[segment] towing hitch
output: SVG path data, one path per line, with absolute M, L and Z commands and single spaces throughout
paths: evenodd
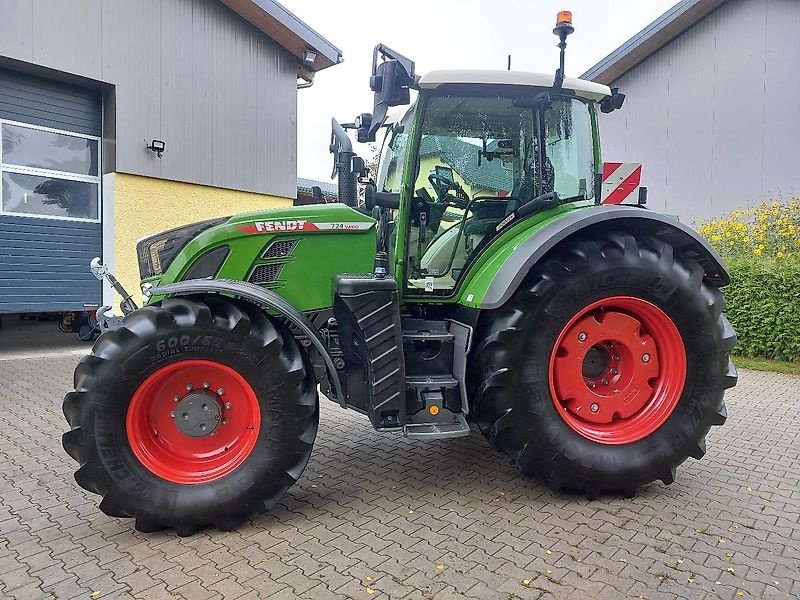
M 94 257 L 90 263 L 90 269 L 94 277 L 100 281 L 107 280 L 113 288 L 122 298 L 120 308 L 124 316 L 140 308 L 133 299 L 131 295 L 110 271 L 107 265 L 103 263 L 100 257 Z M 109 313 L 114 310 L 112 306 L 105 305 L 97 310 L 96 316 L 101 333 L 107 331 L 115 329 L 121 326 L 122 318 Z

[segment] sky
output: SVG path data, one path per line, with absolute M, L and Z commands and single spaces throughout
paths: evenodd
M 512 54 L 512 69 L 553 73 L 558 63 L 557 39 L 552 33 L 557 11 L 571 9 L 576 32 L 568 38 L 566 69 L 567 76 L 579 76 L 675 4 L 675 0 L 451 0 L 420 0 L 355 2 L 351 0 L 278 0 L 341 50 L 345 62 L 317 73 L 312 88 L 298 90 L 298 176 L 329 182 L 333 156 L 328 152 L 331 116 L 342 122 L 351 120 L 359 113 L 372 111 L 373 98 L 368 86 L 373 48 L 379 41 L 414 60 L 417 74 L 436 69 L 506 69 L 507 55 Z M 358 153 L 367 158 L 370 150 L 361 147 Z

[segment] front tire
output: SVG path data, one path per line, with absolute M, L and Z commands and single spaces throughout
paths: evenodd
M 172 527 L 182 537 L 211 524 L 225 531 L 236 527 L 245 519 L 269 510 L 299 477 L 307 463 L 317 431 L 318 401 L 315 380 L 302 352 L 289 332 L 254 306 L 218 297 L 169 299 L 126 315 L 121 328 L 104 334 L 75 370 L 75 390 L 65 395 L 63 411 L 72 429 L 63 435 L 63 447 L 81 466 L 74 476 L 81 487 L 104 496 L 99 508 L 111 516 L 135 518 L 135 528 L 147 532 Z
M 689 457 L 700 459 L 705 452 L 705 437 L 711 426 L 725 423 L 724 390 L 736 384 L 737 374 L 728 354 L 735 343 L 735 333 L 722 313 L 724 302 L 721 291 L 705 282 L 701 265 L 659 240 L 618 233 L 571 244 L 536 266 L 506 305 L 482 316 L 472 357 L 470 388 L 476 422 L 491 444 L 511 459 L 524 474 L 544 479 L 551 489 L 581 491 L 591 498 L 603 492 L 620 492 L 634 496 L 639 486 L 658 479 L 669 485 L 674 479 L 676 467 Z

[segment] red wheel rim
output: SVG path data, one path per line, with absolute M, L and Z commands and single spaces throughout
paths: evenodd
M 558 412 L 571 429 L 589 440 L 605 444 L 626 444 L 640 440 L 651 434 L 664 424 L 679 402 L 686 380 L 686 354 L 682 338 L 673 321 L 658 307 L 640 298 L 621 296 L 614 296 L 597 301 L 584 308 L 568 322 L 560 334 L 551 355 L 549 369 L 551 396 Z
M 126 424 L 128 441 L 135 456 L 149 471 L 165 480 L 182 484 L 198 484 L 211 482 L 230 474 L 244 462 L 255 446 L 260 429 L 261 413 L 257 397 L 252 388 L 240 374 L 226 365 L 208 360 L 185 360 L 162 367 L 146 378 L 133 395 L 127 411 Z

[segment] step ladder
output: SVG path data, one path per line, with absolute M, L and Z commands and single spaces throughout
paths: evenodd
M 422 439 L 441 439 L 461 437 L 469 435 L 471 431 L 464 414 L 454 414 L 454 422 L 441 423 L 443 422 L 417 423 L 409 424 L 405 425 L 403 431 L 405 436 L 409 438 Z

